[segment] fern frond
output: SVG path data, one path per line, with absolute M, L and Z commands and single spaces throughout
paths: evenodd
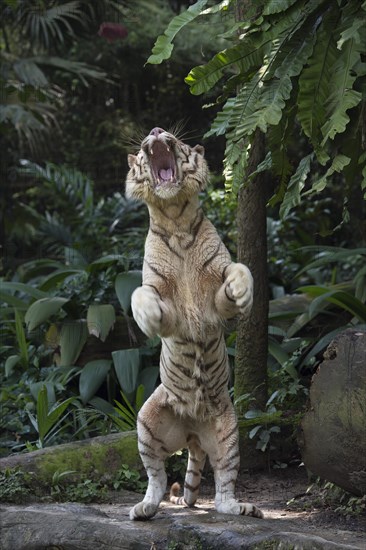
M 350 39 L 345 42 L 341 51 L 338 50 L 337 58 L 333 66 L 329 83 L 329 87 L 332 91 L 329 95 L 325 104 L 326 120 L 321 129 L 323 137 L 322 146 L 324 146 L 328 139 L 334 139 L 335 135 L 344 132 L 350 120 L 347 111 L 359 104 L 362 98 L 362 93 L 352 89 L 358 74 L 353 71 L 353 67 L 361 60 L 361 53 L 359 45 L 355 39 Z
M 172 19 L 164 33 L 158 37 L 152 50 L 152 55 L 148 58 L 147 63 L 154 64 L 160 64 L 164 60 L 169 59 L 174 47 L 172 42 L 176 35 L 181 29 L 200 15 L 208 0 L 200 0 L 187 9 L 187 10 L 176 16 Z
M 295 173 L 291 178 L 288 184 L 287 189 L 280 207 L 280 215 L 283 220 L 292 208 L 300 204 L 301 200 L 301 191 L 303 190 L 305 183 L 310 171 L 311 163 L 314 157 L 313 152 L 303 158 L 300 162 Z
M 329 84 L 331 77 L 333 67 L 337 59 L 338 52 L 335 39 L 332 32 L 337 23 L 338 16 L 331 12 L 322 23 L 312 55 L 308 61 L 308 65 L 303 70 L 299 78 L 299 91 L 297 100 L 298 104 L 298 119 L 306 136 L 308 137 L 315 148 L 320 146 L 320 130 L 326 121 L 326 117 L 325 104 L 331 91 Z
M 311 194 L 315 192 L 321 192 L 326 186 L 328 182 L 328 178 L 336 172 L 338 173 L 342 172 L 343 168 L 349 164 L 351 160 L 350 158 L 342 154 L 337 154 L 334 158 L 331 165 L 323 176 L 318 180 L 313 183 L 311 189 L 305 193 L 307 194 Z

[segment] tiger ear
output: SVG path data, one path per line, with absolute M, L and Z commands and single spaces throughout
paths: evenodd
M 197 152 L 198 153 L 203 156 L 204 156 L 205 150 L 203 146 L 198 144 L 193 147 L 193 151 Z
M 128 164 L 131 169 L 134 165 L 136 161 L 137 157 L 137 156 L 132 154 L 128 154 Z

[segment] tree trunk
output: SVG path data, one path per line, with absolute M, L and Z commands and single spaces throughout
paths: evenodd
M 299 444 L 305 465 L 313 474 L 338 485 L 347 491 L 359 496 L 366 494 L 366 348 L 366 332 L 355 329 L 349 329 L 338 336 L 328 347 L 324 355 L 324 359 L 313 378 L 310 390 L 310 404 L 301 424 L 302 430 L 299 435 Z
M 254 281 L 254 299 L 252 311 L 248 319 L 241 318 L 238 323 L 237 331 L 235 377 L 234 393 L 236 398 L 249 392 L 254 399 L 250 404 L 250 408 L 260 409 L 264 410 L 267 399 L 267 363 L 268 341 L 268 306 L 269 300 L 267 266 L 266 206 L 267 193 L 266 188 L 266 177 L 261 173 L 240 189 L 238 199 L 238 261 L 247 265 L 252 273 Z M 243 468 L 251 468 L 255 465 L 264 465 L 264 456 L 262 452 L 255 449 L 256 442 L 249 440 L 247 430 L 242 430 L 240 439 L 241 463 Z M 264 136 L 258 129 L 254 135 L 246 173 L 247 177 L 253 172 L 264 157 Z M 239 414 L 246 412 L 238 410 Z

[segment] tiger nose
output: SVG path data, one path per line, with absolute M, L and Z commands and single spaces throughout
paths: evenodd
M 162 133 L 165 131 L 163 129 L 159 127 L 156 127 L 152 129 L 149 135 L 153 135 L 153 136 L 157 137 Z

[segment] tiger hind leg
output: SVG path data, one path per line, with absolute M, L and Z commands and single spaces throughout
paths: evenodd
M 184 505 L 189 507 L 193 507 L 197 499 L 200 485 L 203 468 L 206 460 L 206 453 L 201 449 L 198 437 L 191 433 L 187 438 L 189 453 L 188 461 L 184 485 L 184 496 L 179 497 L 180 486 L 178 483 L 174 483 L 171 488 L 170 495 L 170 502 L 175 504 Z
M 228 397 L 227 405 L 221 415 L 215 419 L 213 423 L 204 430 L 206 436 L 203 442 L 204 447 L 207 452 L 214 471 L 216 492 L 215 497 L 215 507 L 218 512 L 227 514 L 246 515 L 262 518 L 263 514 L 259 508 L 252 504 L 238 501 L 235 497 L 235 486 L 239 468 L 240 457 L 239 448 L 239 436 L 236 418 L 233 407 Z
M 146 401 L 139 413 L 137 421 L 138 445 L 140 455 L 148 476 L 148 487 L 144 498 L 130 510 L 130 520 L 146 520 L 152 518 L 156 513 L 165 493 L 167 485 L 167 477 L 164 464 L 165 458 L 185 445 L 184 433 L 179 421 L 170 408 L 162 406 L 161 387 L 160 385 L 152 396 Z

